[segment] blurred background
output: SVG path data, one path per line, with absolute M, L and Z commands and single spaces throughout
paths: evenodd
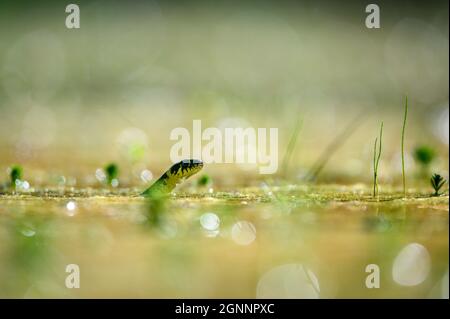
M 438 173 L 448 180 L 449 106 L 449 42 L 448 1 L 376 1 L 381 10 L 381 29 L 368 29 L 365 25 L 367 1 L 170 1 L 73 1 L 80 6 L 81 29 L 66 29 L 66 1 L 0 1 L 0 298 L 76 297 L 293 298 L 448 298 L 448 183 L 439 191 L 443 196 L 431 197 L 430 173 Z M 279 171 L 274 176 L 261 176 L 255 166 L 231 164 L 205 165 L 206 179 L 190 178 L 167 202 L 149 201 L 135 196 L 170 167 L 170 131 L 178 126 L 191 130 L 194 118 L 202 120 L 202 127 L 274 127 L 279 129 Z M 384 124 L 383 147 L 379 170 L 380 200 L 371 195 L 373 148 L 382 120 Z M 401 132 L 406 94 L 409 102 L 405 141 L 408 200 L 401 193 Z M 66 289 L 67 264 L 81 266 L 81 289 Z M 367 264 L 379 265 L 381 289 L 368 289 L 365 285 Z M 317 185 L 306 179 L 318 166 Z
M 448 2 L 377 2 L 381 9 L 381 29 L 366 29 L 365 2 L 301 1 L 277 3 L 268 1 L 257 1 L 245 4 L 235 1 L 200 1 L 163 3 L 158 1 L 80 1 L 81 29 L 66 29 L 65 3 L 56 2 L 1 1 L 0 10 L 0 166 L 4 171 L 12 163 L 19 163 L 33 170 L 34 184 L 39 183 L 48 173 L 72 175 L 80 186 L 95 182 L 81 177 L 110 161 L 116 161 L 125 169 L 122 183 L 139 184 L 139 176 L 128 179 L 129 173 L 146 168 L 158 176 L 170 163 L 169 152 L 174 142 L 169 140 L 169 132 L 176 127 L 192 128 L 192 119 L 201 119 L 203 127 L 279 127 L 279 166 L 298 119 L 303 122 L 289 171 L 291 177 L 303 176 L 336 135 L 345 129 L 362 111 L 366 116 L 334 155 L 332 164 L 324 168 L 324 178 L 363 181 L 369 180 L 373 143 L 382 120 L 385 124 L 385 146 L 380 174 L 387 182 L 399 173 L 399 148 L 404 96 L 408 95 L 410 106 L 406 139 L 407 169 L 415 165 L 411 159 L 414 148 L 425 143 L 438 150 L 440 161 L 434 163 L 438 169 L 448 171 L 448 53 Z M 210 165 L 207 169 L 218 176 L 248 174 L 257 177 L 258 169 L 229 165 Z

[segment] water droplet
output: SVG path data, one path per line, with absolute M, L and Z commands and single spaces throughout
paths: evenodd
M 69 201 L 66 205 L 66 209 L 68 210 L 67 215 L 69 216 L 73 216 L 75 215 L 76 203 L 73 201 Z
M 255 226 L 251 223 L 246 221 L 239 221 L 233 225 L 231 232 L 231 236 L 232 238 L 237 244 L 242 245 L 248 245 L 252 243 L 256 238 L 256 230 Z
M 106 179 L 106 175 L 103 169 L 99 168 L 98 168 L 95 173 L 96 179 L 101 182 L 104 182 Z
M 33 229 L 27 228 L 28 229 L 23 229 L 21 232 L 24 236 L 29 237 L 33 237 L 36 233 Z
M 151 171 L 147 169 L 143 169 L 140 175 L 141 180 L 145 183 L 146 183 L 150 182 L 153 178 L 153 175 Z
M 58 183 L 61 187 L 62 186 L 66 184 L 66 180 L 65 176 L 59 176 L 58 179 Z
M 210 212 L 203 214 L 200 218 L 200 223 L 202 227 L 206 230 L 210 231 L 214 231 L 218 229 L 220 225 L 220 221 L 219 217 L 216 214 Z
M 400 285 L 405 286 L 415 286 L 421 284 L 428 276 L 431 266 L 431 260 L 427 249 L 423 245 L 416 243 L 412 243 L 405 246 L 396 257 L 393 265 L 392 272 L 393 280 Z
M 23 181 L 22 186 L 21 184 L 22 188 L 22 189 L 27 190 L 30 188 L 30 185 L 28 181 Z
M 111 182 L 111 186 L 114 187 L 118 187 L 119 185 L 119 180 L 117 179 L 112 179 Z

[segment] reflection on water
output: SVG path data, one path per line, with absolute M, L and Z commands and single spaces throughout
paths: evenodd
M 67 215 L 69 216 L 73 216 L 75 215 L 76 203 L 73 201 L 69 201 L 66 205 L 67 211 Z
M 317 299 L 320 295 L 319 280 L 313 272 L 301 264 L 288 264 L 276 267 L 270 270 L 262 276 L 257 285 L 256 298 L 283 298 L 306 299 Z
M 287 191 L 274 188 L 272 200 L 262 201 L 249 197 L 244 201 L 208 196 L 204 198 L 175 196 L 163 203 L 155 203 L 149 209 L 147 201 L 140 197 L 108 195 L 103 191 L 90 191 L 91 196 L 42 197 L 1 195 L 0 201 L 0 297 L 172 297 L 301 298 L 384 298 L 448 297 L 448 197 L 414 200 L 406 204 L 401 200 L 382 203 L 325 201 L 317 202 L 309 200 L 297 190 L 287 187 Z M 66 276 L 65 267 L 69 264 L 78 264 L 82 275 L 79 289 L 67 289 L 64 285 Z M 366 288 L 366 267 L 374 263 L 380 268 L 380 289 Z M 159 212 L 158 219 L 152 219 L 151 212 Z
M 253 224 L 249 222 L 245 221 L 239 221 L 233 225 L 231 232 L 232 239 L 238 244 L 241 245 L 248 245 L 252 243 L 256 238 L 256 230 Z
M 416 243 L 411 243 L 404 247 L 397 256 L 394 262 L 392 272 L 393 280 L 397 283 L 404 286 L 413 286 L 421 284 L 427 277 L 430 271 L 431 265 L 430 257 L 427 249 L 423 245 Z
M 218 216 L 216 214 L 212 213 L 204 213 L 200 218 L 200 222 L 203 228 L 210 231 L 213 231 L 218 229 L 220 224 L 220 220 Z
M 220 226 L 220 219 L 215 213 L 209 212 L 204 214 L 200 217 L 200 223 L 202 227 L 205 231 L 206 236 L 211 237 L 216 237 L 220 232 L 219 228 Z

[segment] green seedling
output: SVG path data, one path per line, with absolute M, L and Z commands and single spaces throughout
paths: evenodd
M 430 181 L 431 181 L 431 184 L 434 190 L 435 191 L 433 195 L 436 196 L 440 195 L 439 194 L 439 192 L 443 185 L 447 182 L 443 177 L 438 174 L 433 174 Z
M 10 174 L 10 179 L 11 185 L 12 187 L 16 187 L 16 181 L 22 179 L 22 171 L 23 173 L 22 167 L 18 165 L 15 165 L 11 167 Z
M 113 181 L 113 180 L 117 179 L 118 173 L 118 166 L 112 162 L 105 167 L 106 179 L 108 184 L 111 185 Z
M 402 180 L 404 197 L 406 197 L 406 185 L 405 166 L 404 147 L 404 141 L 406 124 L 408 109 L 408 99 L 406 95 L 405 99 L 405 103 L 404 114 L 402 130 L 401 139 L 401 149 L 402 169 Z
M 211 184 L 212 182 L 212 180 L 210 176 L 206 174 L 204 174 L 199 178 L 197 182 L 198 186 L 199 186 L 203 187 Z
M 306 180 L 311 181 L 315 181 L 320 173 L 324 168 L 332 156 L 348 139 L 364 121 L 367 115 L 367 111 L 363 110 L 352 120 L 340 134 L 336 135 L 332 141 L 322 153 L 313 165 L 309 172 L 307 173 Z
M 379 162 L 381 157 L 382 147 L 382 140 L 383 126 L 383 122 L 381 122 L 379 137 L 378 136 L 375 140 L 374 146 L 373 161 L 374 180 L 373 183 L 373 197 L 378 196 L 379 191 L 378 182 L 378 172 Z M 377 151 L 377 147 L 378 145 L 378 149 Z
M 430 163 L 434 160 L 436 155 L 435 150 L 428 146 L 418 146 L 414 151 L 414 157 L 417 162 L 425 169 L 429 166 Z
M 290 139 L 287 146 L 286 152 L 283 159 L 282 166 L 282 172 L 283 176 L 286 176 L 288 169 L 290 161 L 291 161 L 292 155 L 296 146 L 300 130 L 301 130 L 303 123 L 303 121 L 299 118 L 295 126 Z

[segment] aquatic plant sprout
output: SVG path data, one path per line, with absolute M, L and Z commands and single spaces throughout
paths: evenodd
M 18 180 L 19 182 L 22 178 L 22 167 L 18 165 L 15 165 L 11 167 L 10 172 L 10 182 L 12 187 L 16 187 L 17 183 Z
M 438 174 L 433 174 L 431 178 L 431 184 L 435 192 L 434 191 L 434 196 L 438 196 L 439 194 L 439 192 L 442 187 L 446 182 L 446 181 L 443 177 Z
M 117 178 L 119 170 L 118 171 L 118 166 L 114 163 L 110 163 L 105 167 L 105 171 L 106 175 L 107 183 L 114 186 L 114 184 L 118 184 Z
M 212 182 L 212 180 L 210 176 L 206 174 L 205 174 L 201 176 L 200 177 L 197 182 L 198 186 L 206 186 L 211 184 Z
M 329 145 L 327 147 L 321 154 L 307 174 L 305 179 L 309 181 L 314 181 L 333 155 L 347 140 L 363 122 L 367 112 L 363 111 L 358 114 L 344 129 L 340 134 L 336 135 Z
M 414 151 L 414 157 L 417 162 L 424 166 L 428 166 L 435 158 L 436 154 L 433 148 L 432 148 L 428 146 L 424 145 L 417 147 Z
M 378 178 L 378 172 L 379 162 L 381 157 L 382 147 L 382 140 L 383 126 L 383 122 L 381 122 L 379 137 L 378 136 L 375 140 L 374 146 L 373 161 L 373 170 L 374 174 L 373 187 L 373 197 L 377 196 L 379 195 Z M 378 146 L 378 151 L 377 148 L 377 144 Z
M 282 165 L 282 173 L 284 176 L 287 172 L 292 155 L 295 148 L 296 147 L 299 134 L 303 125 L 303 120 L 299 117 L 295 126 L 289 141 L 288 144 L 283 160 Z
M 404 146 L 404 144 L 405 130 L 408 111 L 408 98 L 409 97 L 405 96 L 405 103 L 404 114 L 402 130 L 401 141 L 401 149 L 402 169 L 402 173 L 403 193 L 406 198 L 406 185 L 405 166 Z

